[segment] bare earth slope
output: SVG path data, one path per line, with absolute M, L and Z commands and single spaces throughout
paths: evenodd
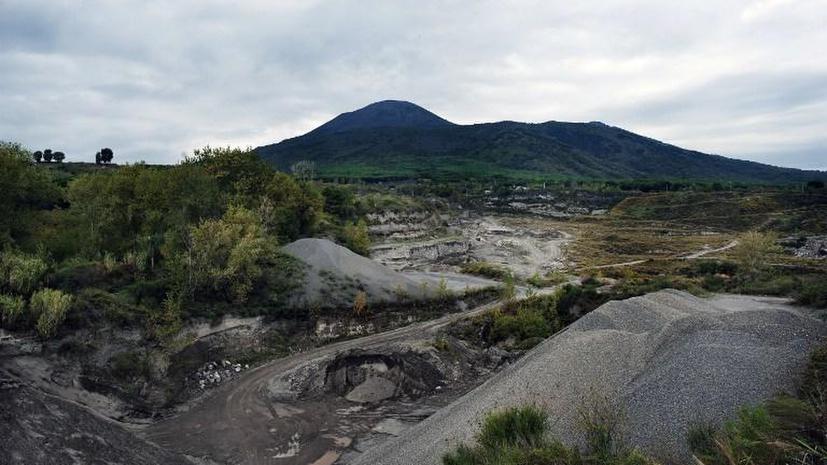
M 419 283 L 372 260 L 354 253 L 346 248 L 324 239 L 300 239 L 284 247 L 284 251 L 307 265 L 304 285 L 299 294 L 310 305 L 331 306 L 349 305 L 359 290 L 364 290 L 370 301 L 387 301 L 396 299 L 395 293 L 403 292 L 412 297 L 419 296 L 422 292 Z
M 97 464 L 143 465 L 147 464 L 192 465 L 189 461 L 140 439 L 110 420 L 97 416 L 74 404 L 45 394 L 7 379 L 0 373 L 0 464 L 53 465 Z
M 579 320 L 563 332 L 538 346 L 517 363 L 399 437 L 365 453 L 355 463 L 377 465 L 417 465 L 438 464 L 442 455 L 461 442 L 471 440 L 485 414 L 497 408 L 528 403 L 540 404 L 550 413 L 552 434 L 568 443 L 580 442 L 576 425 L 577 411 L 588 391 L 595 391 L 615 399 L 625 407 L 630 442 L 661 459 L 687 463 L 689 457 L 685 439 L 688 429 L 697 423 L 720 422 L 734 414 L 740 405 L 760 402 L 779 392 L 792 390 L 812 348 L 825 334 L 825 325 L 777 299 L 740 296 L 719 296 L 709 299 L 700 299 L 679 291 L 668 290 L 622 301 L 610 302 Z

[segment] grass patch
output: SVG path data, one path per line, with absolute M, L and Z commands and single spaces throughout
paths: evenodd
M 461 269 L 462 273 L 480 276 L 500 280 L 505 280 L 511 276 L 511 272 L 503 266 L 498 265 L 483 261 L 476 261 L 464 265 Z
M 592 423 L 583 423 L 584 433 L 588 440 L 588 446 L 584 451 L 568 446 L 553 438 L 548 438 L 548 417 L 543 410 L 535 406 L 521 406 L 493 412 L 486 417 L 476 438 L 476 446 L 461 445 L 444 456 L 442 460 L 443 465 L 611 465 L 637 465 L 654 464 L 654 462 L 636 450 L 625 447 L 615 436 L 607 437 L 604 433 L 615 426 L 602 423 L 602 417 L 595 416 Z M 598 443 L 590 438 L 598 438 L 609 441 Z

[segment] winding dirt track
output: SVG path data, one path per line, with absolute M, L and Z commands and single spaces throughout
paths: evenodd
M 334 408 L 318 405 L 319 415 L 308 423 L 307 416 L 293 415 L 290 408 L 268 398 L 268 382 L 288 371 L 319 358 L 332 355 L 338 352 L 359 348 L 364 349 L 415 338 L 421 339 L 456 321 L 482 313 L 495 307 L 499 302 L 493 302 L 465 311 L 447 315 L 434 320 L 414 324 L 401 328 L 360 338 L 335 343 L 279 359 L 250 371 L 244 376 L 219 388 L 189 411 L 150 426 L 138 433 L 163 447 L 197 458 L 208 458 L 219 463 L 259 465 L 270 464 L 296 464 L 331 463 L 320 460 L 322 455 L 342 439 L 325 433 L 333 427 L 336 419 Z M 302 448 L 286 457 L 282 455 L 291 436 L 297 431 L 305 433 L 301 436 Z

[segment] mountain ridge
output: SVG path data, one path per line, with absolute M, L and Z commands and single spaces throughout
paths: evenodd
M 597 121 L 587 123 L 550 121 L 539 123 L 508 121 L 464 125 L 452 123 L 413 103 L 396 100 L 384 100 L 351 112 L 344 113 L 306 134 L 254 149 L 257 154 L 280 169 L 287 169 L 298 160 L 313 160 L 322 176 L 371 177 L 487 177 L 491 176 L 614 179 L 684 179 L 702 181 L 731 181 L 769 183 L 788 183 L 827 178 L 827 173 L 778 167 L 685 149 Z

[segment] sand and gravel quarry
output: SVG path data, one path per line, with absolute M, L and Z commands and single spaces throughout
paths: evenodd
M 733 415 L 740 406 L 758 403 L 778 393 L 794 389 L 811 350 L 825 336 L 825 324 L 777 298 L 723 295 L 702 299 L 680 291 L 666 290 L 639 297 L 607 303 L 540 345 L 487 382 L 394 439 L 361 455 L 354 463 L 362 465 L 415 465 L 438 464 L 444 452 L 473 438 L 484 415 L 495 409 L 529 403 L 539 405 L 549 412 L 552 435 L 574 445 L 581 441 L 577 420 L 578 410 L 598 396 L 618 405 L 625 420 L 623 430 L 631 444 L 668 463 L 688 463 L 690 455 L 685 438 L 692 425 L 721 422 Z

